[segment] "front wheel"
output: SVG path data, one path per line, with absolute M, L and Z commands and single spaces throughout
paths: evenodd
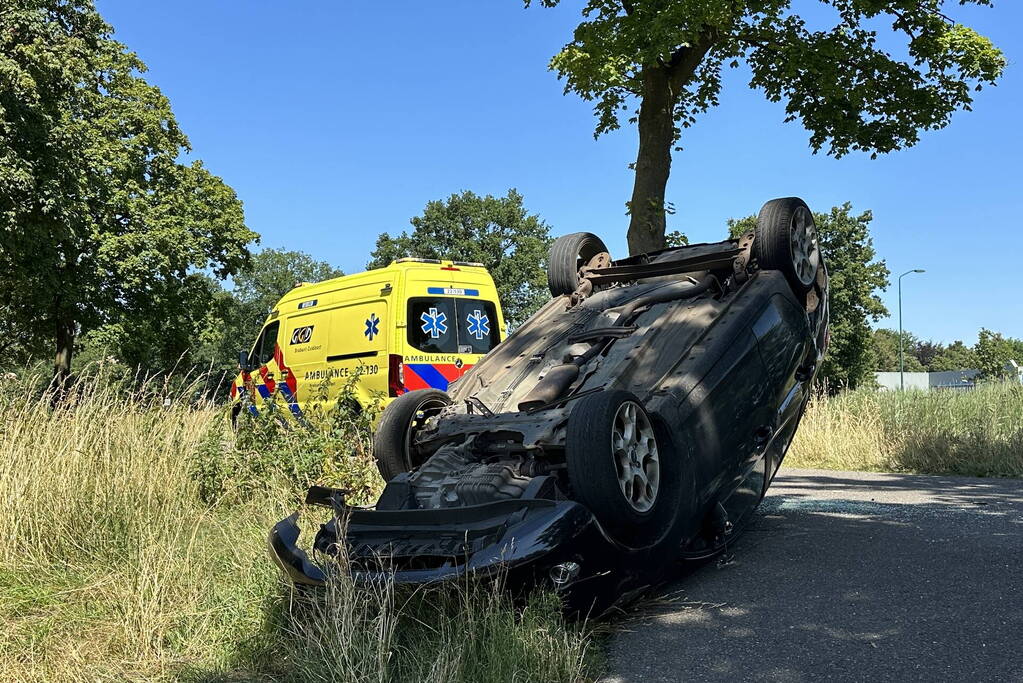
M 566 458 L 569 481 L 575 498 L 589 509 L 608 532 L 621 542 L 632 547 L 640 547 L 654 542 L 668 530 L 678 512 L 681 483 L 677 463 L 667 453 L 665 439 L 659 438 L 653 421 L 636 396 L 626 391 L 616 390 L 588 395 L 578 401 L 569 417 L 566 436 Z
M 382 414 L 373 438 L 373 454 L 380 472 L 385 481 L 389 481 L 399 474 L 410 471 L 423 463 L 415 455 L 412 446 L 416 430 L 430 417 L 451 403 L 451 399 L 445 392 L 435 389 L 425 389 L 406 393 L 398 397 L 386 407 Z

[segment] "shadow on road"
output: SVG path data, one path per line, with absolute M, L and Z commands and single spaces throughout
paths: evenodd
M 1023 481 L 783 471 L 749 531 L 734 545 L 734 561 L 724 566 L 710 563 L 693 570 L 665 591 L 668 601 L 612 640 L 610 681 L 646 681 L 977 680 L 1023 680 L 1023 660 L 1015 653 L 1023 624 L 1020 608 L 1023 603 Z

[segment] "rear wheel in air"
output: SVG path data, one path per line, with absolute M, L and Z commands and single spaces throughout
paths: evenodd
M 753 247 L 753 252 L 761 269 L 783 272 L 794 290 L 800 294 L 806 293 L 813 287 L 821 261 L 819 242 L 813 215 L 804 201 L 795 197 L 773 199 L 764 204 L 758 216 Z
M 557 238 L 551 246 L 548 255 L 547 273 L 550 292 L 555 297 L 573 293 L 579 286 L 579 270 L 595 256 L 608 250 L 600 238 L 588 232 L 578 232 Z

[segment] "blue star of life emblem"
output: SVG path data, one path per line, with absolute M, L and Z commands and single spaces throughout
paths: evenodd
M 371 342 L 379 332 L 379 319 L 375 313 L 372 313 L 368 319 L 365 322 L 366 329 L 364 330 L 364 334 Z
M 436 339 L 447 332 L 446 318 L 446 314 L 442 312 L 438 312 L 436 308 L 431 307 L 428 312 L 422 313 L 420 318 L 423 322 L 421 328 L 424 333 L 429 334 L 431 338 Z
M 466 318 L 468 325 L 468 333 L 476 339 L 481 341 L 486 336 L 490 334 L 489 318 L 478 309 L 472 311 Z

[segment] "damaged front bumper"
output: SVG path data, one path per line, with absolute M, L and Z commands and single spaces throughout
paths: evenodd
M 383 579 L 403 583 L 429 583 L 447 581 L 468 574 L 487 576 L 503 574 L 510 588 L 528 588 L 544 582 L 563 592 L 573 590 L 586 583 L 603 592 L 607 581 L 617 581 L 622 549 L 607 537 L 591 513 L 581 505 L 569 500 L 515 499 L 455 508 L 400 510 L 373 510 L 342 507 L 334 496 L 335 517 L 318 530 L 312 547 L 326 556 L 337 556 L 344 547 L 347 567 L 356 580 L 375 581 Z M 297 512 L 273 526 L 269 536 L 270 555 L 293 583 L 306 585 L 324 585 L 330 569 L 314 563 L 298 543 L 300 532 Z

